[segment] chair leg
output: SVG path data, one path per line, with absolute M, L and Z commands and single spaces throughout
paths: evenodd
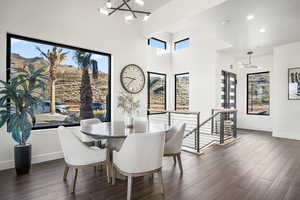
M 116 170 L 113 166 L 112 168 L 112 185 L 115 185 L 116 181 Z
M 66 165 L 65 165 L 63 179 L 63 181 L 66 181 L 69 169 L 70 168 Z
M 108 150 L 106 152 L 106 159 L 107 157 L 106 164 L 107 180 L 109 185 L 111 180 L 110 179 L 111 174 L 110 171 L 111 173 L 112 163 L 112 158 L 111 160 L 112 156 L 111 158 L 112 152 Z
M 177 157 L 178 162 L 179 166 L 180 172 L 183 173 L 183 169 L 182 165 L 181 154 L 180 153 L 176 155 Z
M 73 170 L 73 174 L 72 189 L 72 193 L 76 192 L 75 191 L 76 184 L 78 172 L 78 169 L 76 168 L 74 169 Z
M 164 196 L 165 192 L 164 186 L 163 182 L 162 171 L 160 170 L 159 169 L 158 173 L 160 184 L 160 185 L 161 192 Z
M 132 176 L 128 176 L 127 178 L 128 178 L 127 193 L 127 200 L 131 200 L 132 186 Z
M 174 165 L 176 165 L 176 156 L 174 155 L 173 157 Z
M 97 170 L 97 166 L 94 166 L 94 171 L 96 174 Z
M 108 163 L 106 165 L 107 181 L 109 185 L 110 183 L 110 167 Z

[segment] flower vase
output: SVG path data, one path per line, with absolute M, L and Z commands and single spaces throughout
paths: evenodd
M 133 115 L 129 114 L 127 115 L 125 115 L 125 126 L 128 128 L 133 128 L 134 124 L 134 119 Z

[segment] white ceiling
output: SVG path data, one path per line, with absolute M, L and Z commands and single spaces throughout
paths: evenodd
M 249 50 L 254 50 L 256 54 L 265 54 L 271 52 L 273 46 L 279 45 L 300 40 L 300 0 L 228 0 L 228 1 L 220 5 L 210 9 L 201 14 L 190 19 L 179 26 L 174 27 L 169 31 L 174 33 L 196 28 L 199 31 L 203 31 L 208 34 L 214 34 L 220 39 L 232 45 L 232 48 L 226 49 L 226 53 L 233 53 L 239 55 L 244 55 Z M 248 14 L 252 14 L 255 15 L 255 19 L 250 21 L 245 20 Z M 266 28 L 266 33 L 260 33 L 259 30 L 262 27 Z M 225 25 L 221 23 L 225 21 Z

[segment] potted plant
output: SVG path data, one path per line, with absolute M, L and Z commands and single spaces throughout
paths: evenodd
M 17 175 L 20 175 L 29 173 L 31 165 L 31 144 L 26 143 L 31 133 L 31 130 L 36 121 L 35 116 L 35 111 L 38 105 L 41 101 L 41 97 L 44 96 L 44 92 L 46 87 L 46 81 L 49 78 L 44 74 L 45 70 L 45 67 L 37 68 L 31 65 L 20 68 L 13 68 L 14 76 L 12 76 L 8 83 L 4 81 L 0 80 L 1 87 L 0 88 L 0 96 L 1 94 L 0 103 L 0 127 L 4 126 L 7 122 L 7 130 L 11 135 L 14 140 L 18 143 L 15 147 L 15 166 Z
M 135 100 L 132 94 L 126 93 L 125 92 L 118 96 L 118 102 L 117 107 L 120 108 L 125 115 L 125 124 L 128 128 L 132 128 L 134 123 L 134 115 L 137 114 L 138 114 L 140 106 L 140 102 L 139 100 Z

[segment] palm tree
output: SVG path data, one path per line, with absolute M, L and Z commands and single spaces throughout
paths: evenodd
M 60 63 L 67 58 L 67 52 L 62 53 L 63 49 L 57 47 L 53 47 L 52 51 L 48 50 L 47 53 L 43 52 L 39 47 L 36 47 L 43 57 L 45 57 L 48 62 L 49 62 L 49 66 L 48 70 L 50 75 L 50 111 L 51 113 L 55 113 L 56 112 L 55 99 L 55 85 L 57 78 L 57 68 Z
M 76 51 L 74 57 L 78 65 L 82 70 L 82 75 L 80 91 L 80 118 L 82 119 L 86 119 L 93 118 L 94 116 L 92 107 L 93 97 L 89 73 L 89 68 L 90 68 L 93 61 L 91 59 L 92 54 L 81 51 Z

